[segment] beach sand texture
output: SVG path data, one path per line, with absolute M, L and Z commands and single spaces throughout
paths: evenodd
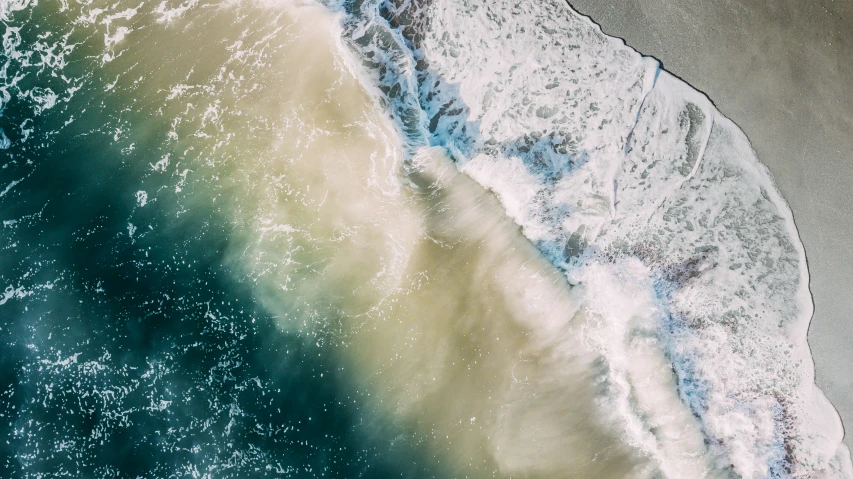
M 665 68 L 708 95 L 724 115 L 736 122 L 748 136 L 763 163 L 770 169 L 778 186 L 791 207 L 808 259 L 815 310 L 809 332 L 809 342 L 814 356 L 817 383 L 839 411 L 847 430 L 845 444 L 853 448 L 850 430 L 853 419 L 853 350 L 849 346 L 853 340 L 853 251 L 849 248 L 853 230 L 853 215 L 850 211 L 853 181 L 853 41 L 849 34 L 853 28 L 853 2 L 825 0 L 806 2 L 798 0 L 765 1 L 735 0 L 712 2 L 692 0 L 570 0 L 572 6 L 598 23 L 606 34 L 623 38 L 629 46 L 660 60 Z

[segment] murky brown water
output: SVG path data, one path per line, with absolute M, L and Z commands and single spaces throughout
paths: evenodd
M 415 160 L 415 172 L 405 178 L 391 132 L 357 81 L 327 54 L 301 58 L 301 78 L 289 96 L 293 114 L 276 145 L 282 160 L 265 163 L 246 179 L 262 192 L 254 215 L 258 230 L 246 234 L 250 246 L 235 261 L 247 261 L 259 281 L 269 310 L 300 311 L 281 315 L 281 327 L 304 332 L 333 330 L 335 334 L 320 336 L 335 343 L 358 388 L 368 392 L 378 414 L 413 431 L 454 475 L 484 477 L 496 471 L 507 477 L 621 477 L 643 471 L 644 461 L 619 439 L 619 429 L 605 420 L 597 400 L 601 394 L 600 366 L 579 338 L 584 316 L 572 300 L 566 280 L 523 237 L 494 197 L 455 169 L 441 149 L 424 150 Z M 332 50 L 331 33 L 312 38 L 312 54 L 321 41 Z M 338 318 L 336 324 L 321 324 L 331 314 Z

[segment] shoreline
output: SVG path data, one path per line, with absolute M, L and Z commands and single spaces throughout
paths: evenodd
M 630 46 L 661 61 L 663 67 L 707 95 L 718 109 L 744 131 L 793 212 L 800 240 L 805 247 L 814 311 L 809 327 L 808 341 L 815 367 L 816 383 L 833 404 L 845 425 L 853 424 L 853 380 L 844 366 L 853 364 L 853 351 L 846 349 L 853 337 L 853 326 L 847 317 L 853 308 L 853 254 L 846 249 L 844 239 L 853 236 L 853 217 L 844 211 L 850 202 L 843 193 L 853 188 L 853 172 L 847 152 L 853 151 L 853 96 L 848 95 L 845 85 L 853 84 L 853 69 L 842 60 L 853 56 L 853 44 L 842 36 L 846 25 L 853 26 L 853 5 L 799 5 L 790 0 L 774 6 L 754 4 L 714 5 L 691 0 L 681 0 L 674 5 L 660 0 L 633 0 L 627 3 L 570 0 L 571 7 L 596 22 L 606 34 L 623 39 Z M 847 433 L 843 443 L 853 448 L 853 438 Z

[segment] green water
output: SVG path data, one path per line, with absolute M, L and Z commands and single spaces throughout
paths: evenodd
M 0 124 L 13 145 L 2 153 L 0 211 L 2 218 L 0 368 L 0 451 L 3 477 L 599 477 L 648 471 L 646 462 L 619 440 L 617 431 L 593 406 L 600 393 L 595 360 L 578 345 L 578 315 L 563 278 L 524 240 L 493 197 L 456 172 L 438 148 L 418 157 L 420 172 L 404 177 L 394 133 L 354 76 L 355 69 L 338 46 L 334 17 L 315 8 L 253 3 L 189 4 L 191 14 L 167 11 L 178 6 L 44 3 L 8 14 L 4 44 L 7 100 Z

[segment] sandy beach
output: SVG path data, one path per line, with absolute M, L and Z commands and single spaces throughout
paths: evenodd
M 658 58 L 665 68 L 707 94 L 721 112 L 737 123 L 748 136 L 763 163 L 769 167 L 778 186 L 791 207 L 808 258 L 815 312 L 809 331 L 809 342 L 814 358 L 817 382 L 838 410 L 848 431 L 844 443 L 853 448 L 850 429 L 853 419 L 853 350 L 849 346 L 853 340 L 853 251 L 849 248 L 853 227 L 850 192 L 853 187 L 853 93 L 853 42 L 848 34 L 853 26 L 853 2 L 822 0 L 816 2 L 727 0 L 720 2 L 648 0 L 570 0 L 572 7 L 591 18 L 609 35 L 620 37 L 641 53 Z

